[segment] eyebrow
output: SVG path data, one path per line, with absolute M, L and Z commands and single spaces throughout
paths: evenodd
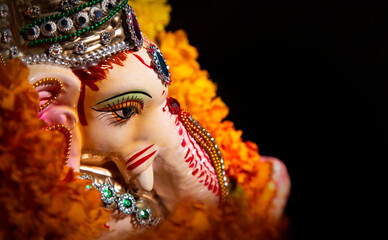
M 130 92 L 126 92 L 112 97 L 97 103 L 96 105 L 100 104 L 105 102 L 116 98 L 124 95 L 131 94 L 142 94 L 147 96 L 151 98 L 153 97 L 148 93 L 143 91 L 128 91 Z

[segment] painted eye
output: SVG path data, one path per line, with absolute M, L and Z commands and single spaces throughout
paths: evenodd
M 95 117 L 99 120 L 109 120 L 108 125 L 119 126 L 126 124 L 134 115 L 141 114 L 145 103 L 145 97 L 152 98 L 152 96 L 147 93 L 143 91 L 132 91 L 117 95 L 111 98 L 109 98 L 96 104 L 92 109 L 100 113 Z
M 116 120 L 118 121 L 122 121 L 122 120 L 131 118 L 134 114 L 138 113 L 138 111 L 136 107 L 127 107 L 120 110 L 114 112 L 113 114 Z

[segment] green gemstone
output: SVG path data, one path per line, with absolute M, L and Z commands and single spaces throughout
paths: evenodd
M 130 208 L 132 205 L 132 201 L 129 199 L 124 199 L 123 202 L 123 206 L 127 208 Z
M 111 198 L 113 194 L 111 190 L 109 189 L 105 189 L 103 192 L 104 197 L 109 198 Z
M 86 186 L 87 191 L 88 190 L 92 188 L 92 184 L 91 186 L 90 184 Z
M 140 216 L 143 220 L 147 220 L 149 217 L 149 213 L 145 210 L 141 210 L 140 215 Z

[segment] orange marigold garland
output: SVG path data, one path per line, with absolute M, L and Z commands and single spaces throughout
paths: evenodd
M 0 239 L 94 239 L 105 229 L 104 225 L 109 219 L 110 213 L 100 207 L 100 197 L 97 190 L 88 190 L 84 187 L 90 182 L 78 178 L 71 168 L 64 166 L 65 158 L 64 152 L 66 143 L 63 133 L 43 131 L 44 123 L 36 118 L 39 105 L 38 95 L 28 82 L 27 78 L 29 71 L 19 59 L 13 59 L 5 66 L 0 65 L 0 195 L 0 211 L 2 215 L 0 219 Z

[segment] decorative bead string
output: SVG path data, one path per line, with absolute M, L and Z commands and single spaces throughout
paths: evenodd
M 66 126 L 62 124 L 58 124 L 44 128 L 44 130 L 49 131 L 58 131 L 65 135 L 66 141 L 65 155 L 66 157 L 65 164 L 69 163 L 68 162 L 69 157 L 71 149 L 72 139 L 72 134 L 69 128 Z
M 58 19 L 62 17 L 66 17 L 70 15 L 78 12 L 86 8 L 97 4 L 103 1 L 101 0 L 94 0 L 89 2 L 74 8 L 70 10 L 64 11 L 66 12 L 56 14 L 42 18 L 36 20 L 22 28 L 21 33 L 24 34 L 28 28 L 32 27 L 38 24 L 39 24 L 52 20 Z
M 55 93 L 54 97 L 53 97 L 50 99 L 44 104 L 40 106 L 39 107 L 39 112 L 46 108 L 47 107 L 54 101 L 56 100 L 59 95 L 63 90 L 63 85 L 61 81 L 57 78 L 44 78 L 33 84 L 32 86 L 35 90 L 35 88 L 46 84 L 54 83 L 59 84 L 60 88 L 59 88 L 57 93 Z
M 209 157 L 215 169 L 220 189 L 221 195 L 220 193 L 221 203 L 225 202 L 229 193 L 229 189 L 228 188 L 229 184 L 225 175 L 224 162 L 220 151 L 217 144 L 215 142 L 214 138 L 195 120 L 192 117 L 188 112 L 184 110 L 179 110 L 178 117 L 186 129 L 199 145 L 205 150 Z
M 101 196 L 101 201 L 103 202 L 104 206 L 113 209 L 117 209 L 121 212 L 126 215 L 131 215 L 136 218 L 136 222 L 134 221 L 130 221 L 136 226 L 137 224 L 143 227 L 155 228 L 159 223 L 161 219 L 152 217 L 152 212 L 150 208 L 142 209 L 136 205 L 136 201 L 133 195 L 129 193 L 120 194 L 115 191 L 112 183 L 110 178 L 106 178 L 103 184 L 100 185 L 96 183 L 92 177 L 84 173 L 78 178 L 83 179 L 87 179 L 92 181 L 92 184 L 85 187 L 88 189 L 94 187 L 100 192 Z
M 54 43 L 63 41 L 76 36 L 79 36 L 88 32 L 100 26 L 109 20 L 119 11 L 126 5 L 126 1 L 125 1 L 117 7 L 105 18 L 100 22 L 94 24 L 89 27 L 81 29 L 76 32 L 72 33 L 59 37 L 48 38 L 44 39 L 36 40 L 29 42 L 28 46 L 32 46 L 44 43 Z

